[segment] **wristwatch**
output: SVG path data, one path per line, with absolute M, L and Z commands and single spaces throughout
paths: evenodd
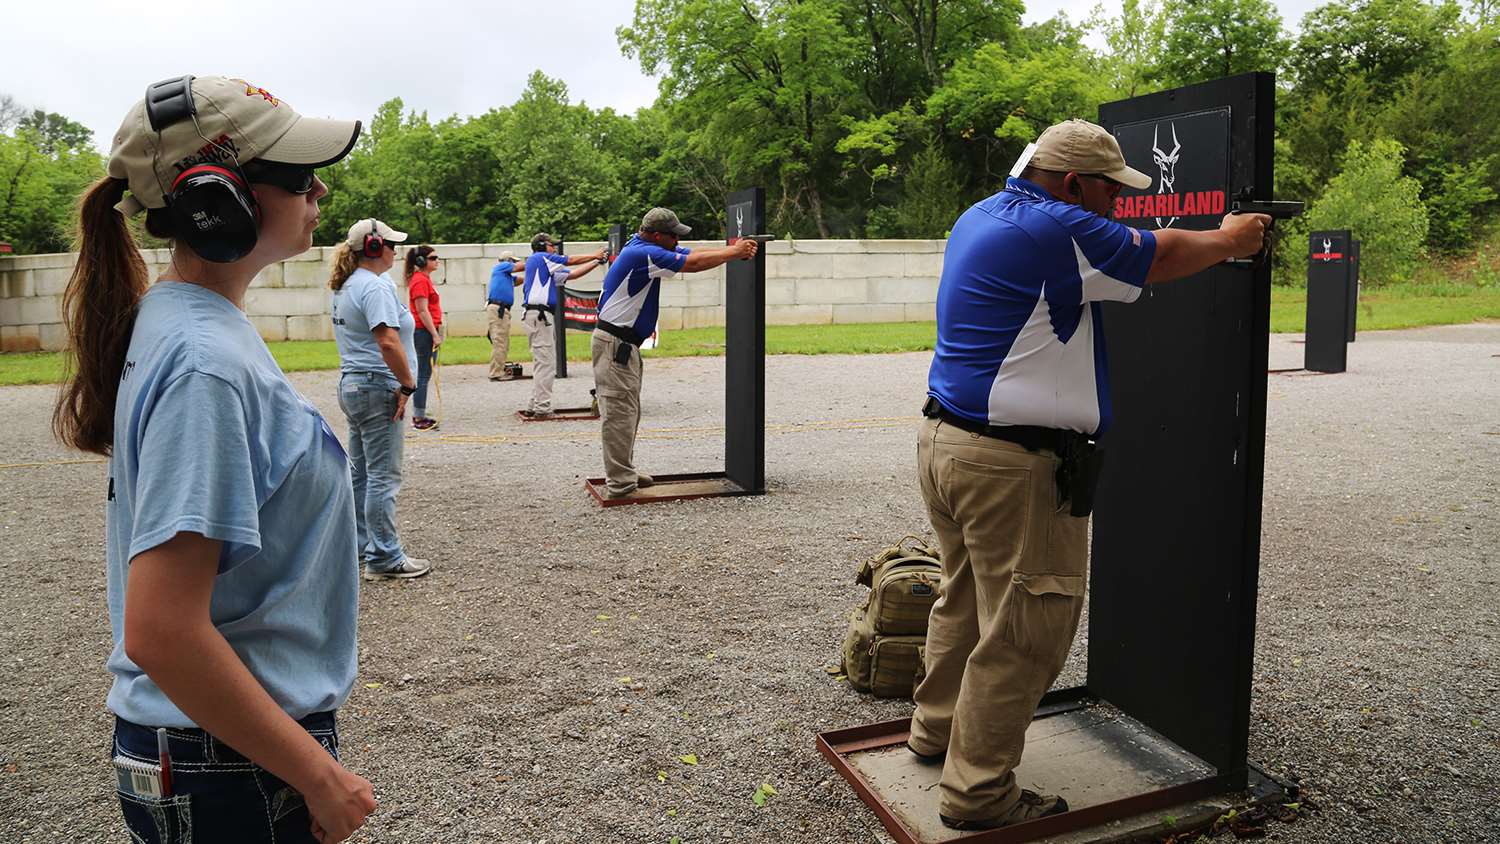
M 413 386 L 399 385 L 399 390 L 403 396 L 412 396 L 416 391 L 416 387 Z

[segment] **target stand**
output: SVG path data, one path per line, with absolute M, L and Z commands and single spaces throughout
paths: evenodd
M 585 489 L 603 507 L 733 496 L 765 494 L 765 315 L 766 311 L 765 254 L 761 249 L 751 261 L 735 260 L 726 263 L 726 336 L 725 471 L 654 475 L 654 483 L 620 498 L 609 498 L 604 477 L 586 478 Z M 773 238 L 758 233 L 764 231 L 765 209 L 764 188 L 754 187 L 729 195 L 726 205 L 726 237 L 729 244 L 748 237 L 765 243 Z
M 542 417 L 528 416 L 521 410 L 516 411 L 516 417 L 524 422 L 582 421 L 589 420 L 596 420 L 600 418 L 597 403 L 597 399 L 589 405 L 576 407 L 555 407 L 550 415 Z M 594 397 L 595 391 L 591 389 L 589 394 Z
M 1151 286 L 1132 304 L 1105 302 L 1092 312 L 1111 356 L 1108 383 L 1116 421 L 1103 436 L 1104 462 L 1093 513 L 1086 684 L 1044 696 L 1034 718 L 1016 776 L 1021 787 L 1067 798 L 1069 812 L 975 835 L 951 831 L 938 820 L 941 766 L 923 767 L 904 746 L 910 722 L 890 722 L 821 733 L 817 746 L 901 844 L 937 842 L 1115 841 L 1182 833 L 1210 807 L 1276 799 L 1284 792 L 1247 760 L 1262 508 L 1269 332 L 1270 266 L 1219 264 L 1189 278 Z M 1257 72 L 1101 105 L 1099 123 L 1114 134 L 1130 167 L 1157 176 L 1150 189 L 1123 191 L 1113 216 L 1136 228 L 1217 229 L 1228 196 L 1270 197 L 1273 183 L 1274 75 Z

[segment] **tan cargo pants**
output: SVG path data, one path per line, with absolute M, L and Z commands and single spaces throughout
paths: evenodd
M 489 378 L 494 379 L 505 377 L 504 364 L 507 360 L 510 338 L 511 313 L 508 309 L 502 313 L 501 305 L 487 304 L 486 309 L 488 320 L 488 335 L 492 345 L 492 354 L 489 366 Z
M 607 490 L 611 495 L 625 495 L 637 487 L 638 475 L 632 458 L 640 417 L 640 398 L 643 368 L 639 349 L 631 346 L 629 365 L 616 364 L 614 356 L 621 345 L 631 345 L 608 333 L 597 329 L 592 334 L 591 347 L 596 394 L 598 398 L 602 429 L 601 439 Z
M 554 327 L 542 321 L 539 312 L 527 310 L 521 318 L 526 329 L 533 361 L 533 388 L 527 409 L 535 413 L 543 414 L 552 412 L 552 397 L 556 372 Z
M 1040 699 L 1061 672 L 1077 627 L 1086 590 L 1087 518 L 1070 517 L 1066 501 L 1059 507 L 1055 479 L 1058 461 L 1051 451 L 1029 452 L 1020 445 L 971 433 L 930 418 L 922 426 L 918 446 L 918 473 L 922 493 L 943 551 L 940 597 L 931 612 L 925 650 L 926 677 L 917 689 L 910 745 L 923 755 L 947 752 L 941 783 L 940 813 L 954 818 L 980 820 L 1006 814 L 1020 797 L 1013 771 L 1021 759 L 1026 732 Z

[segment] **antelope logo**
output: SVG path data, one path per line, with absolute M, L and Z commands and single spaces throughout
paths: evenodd
M 1153 130 L 1153 146 L 1152 150 L 1153 158 L 1159 169 L 1159 181 L 1158 194 L 1170 194 L 1174 192 L 1175 172 L 1175 167 L 1179 159 L 1181 146 L 1175 131 L 1175 123 L 1171 124 L 1174 147 L 1170 153 L 1163 152 L 1159 140 L 1159 123 Z M 1170 227 L 1180 218 L 1172 217 L 1164 224 L 1161 217 L 1156 217 L 1158 228 Z
M 1322 249 L 1323 253 L 1321 257 L 1324 262 L 1329 262 L 1333 259 L 1331 253 L 1332 247 L 1332 242 L 1330 238 L 1323 238 L 1322 243 Z

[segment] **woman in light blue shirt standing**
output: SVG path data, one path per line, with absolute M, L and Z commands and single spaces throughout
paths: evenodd
M 115 679 L 106 702 L 116 718 L 112 750 L 118 799 L 133 842 L 337 842 L 346 839 L 376 807 L 370 783 L 340 765 L 334 712 L 349 696 L 356 674 L 357 573 L 353 501 L 345 452 L 321 416 L 289 383 L 243 310 L 246 291 L 259 270 L 309 249 L 325 187 L 313 172 L 346 156 L 358 137 L 359 123 L 300 117 L 287 103 L 242 79 L 188 76 L 156 83 L 131 110 L 114 137 L 106 175 L 80 201 L 80 256 L 63 298 L 76 370 L 64 387 L 53 420 L 59 439 L 72 446 L 109 457 L 109 493 L 105 505 L 107 596 L 114 645 L 107 664 Z M 146 230 L 173 243 L 170 266 L 152 284 L 125 218 L 143 212 Z
M 386 274 L 394 264 L 396 247 L 408 236 L 371 217 L 352 224 L 345 242 L 338 245 L 330 278 L 332 323 L 340 358 L 339 402 L 348 422 L 348 438 L 360 554 L 366 580 L 416 578 L 431 571 L 428 561 L 407 556 L 398 537 L 395 520 L 395 502 L 401 483 L 404 443 L 402 423 L 408 398 L 416 391 L 413 375 L 416 365 L 413 314 L 400 300 L 393 281 Z

